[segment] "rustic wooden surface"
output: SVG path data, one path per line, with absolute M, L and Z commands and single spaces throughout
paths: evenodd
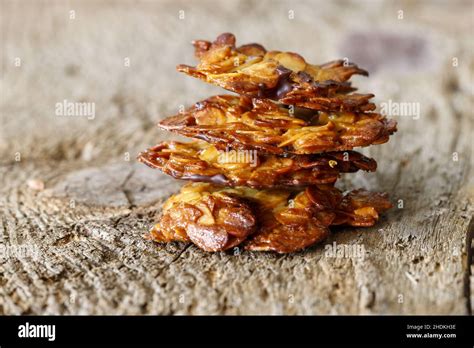
M 472 77 L 474 72 L 472 2 L 397 2 L 225 1 L 225 5 L 212 1 L 107 2 L 103 1 L 1 1 L 2 65 L 0 137 L 0 314 L 353 314 L 362 313 L 471 314 L 471 303 L 470 255 L 473 224 L 473 142 Z M 195 38 L 212 38 L 224 31 L 234 32 L 240 43 L 258 41 L 270 48 L 297 51 L 314 63 L 345 56 L 370 70 L 371 78 L 354 78 L 361 91 L 376 93 L 378 104 L 388 101 L 417 102 L 421 107 L 421 118 L 398 117 L 399 131 L 388 144 L 364 150 L 379 161 L 378 172 L 345 176 L 340 187 L 362 187 L 389 192 L 396 205 L 373 229 L 340 228 L 323 244 L 292 255 L 244 252 L 205 253 L 193 246 L 178 244 L 160 246 L 141 238 L 158 215 L 161 202 L 182 184 L 135 162 L 137 152 L 169 136 L 155 128 L 157 120 L 176 111 L 181 106 L 223 91 L 174 72 L 176 63 L 193 63 L 190 41 Z M 96 118 L 55 116 L 55 104 L 64 100 L 95 102 Z M 331 257 L 325 245 L 364 247 L 365 255 Z

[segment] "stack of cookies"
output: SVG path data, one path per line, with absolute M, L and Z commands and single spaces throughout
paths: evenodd
M 138 155 L 140 161 L 178 179 L 191 181 L 164 203 L 162 216 L 150 233 L 150 239 L 159 242 L 183 241 L 193 243 L 205 251 L 220 251 L 237 247 L 252 250 L 286 253 L 298 251 L 325 239 L 330 232 L 329 227 L 338 225 L 369 226 L 375 225 L 380 213 L 392 207 L 385 194 L 369 192 L 361 189 L 342 194 L 334 185 L 341 173 L 376 170 L 376 161 L 351 149 L 387 142 L 396 129 L 396 123 L 374 112 L 375 106 L 370 100 L 373 94 L 357 94 L 349 81 L 353 74 L 369 75 L 352 63 L 335 61 L 320 65 L 310 65 L 299 54 L 267 50 L 259 44 L 249 44 L 236 47 L 234 34 L 221 34 L 214 42 L 200 40 L 193 42 L 199 64 L 195 67 L 179 65 L 177 70 L 233 92 L 238 95 L 218 95 L 199 102 L 187 110 L 161 121 L 158 127 L 195 139 L 189 142 L 163 142 Z

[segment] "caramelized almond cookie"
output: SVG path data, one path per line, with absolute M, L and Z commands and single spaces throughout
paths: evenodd
M 396 131 L 396 121 L 389 120 L 377 113 L 327 112 L 317 112 L 307 109 L 288 109 L 268 100 L 258 99 L 228 95 L 220 95 L 211 97 L 197 103 L 183 113 L 167 118 L 159 123 L 160 128 L 186 136 L 197 138 L 213 144 L 222 150 L 228 147 L 245 150 L 254 149 L 263 153 L 282 154 L 286 153 L 301 154 L 312 154 L 331 151 L 343 151 L 373 144 L 380 144 L 388 141 L 390 135 Z
M 361 69 L 354 64 L 341 60 L 334 61 L 320 65 L 313 65 L 306 62 L 304 58 L 295 53 L 289 52 L 272 51 L 268 52 L 264 47 L 258 44 L 250 44 L 236 47 L 235 36 L 229 33 L 223 33 L 213 42 L 201 40 L 194 41 L 195 54 L 200 63 L 195 67 L 184 65 L 178 65 L 177 70 L 223 88 L 246 96 L 272 99 L 287 104 L 303 106 L 317 110 L 334 111 L 367 111 L 375 109 L 375 105 L 368 100 L 374 96 L 370 94 L 359 94 L 345 95 L 354 90 L 348 81 L 353 74 L 368 76 L 367 71 Z
M 379 217 L 379 213 L 389 209 L 393 206 L 388 199 L 388 195 L 385 193 L 374 193 L 361 189 L 350 192 L 346 195 L 338 206 L 337 217 L 332 223 L 334 225 L 345 225 L 365 227 L 374 225 Z
M 256 230 L 256 218 L 251 207 L 244 200 L 220 193 L 216 191 L 212 192 L 205 186 L 187 186 L 183 187 L 180 193 L 169 198 L 163 206 L 163 213 L 159 223 L 153 227 L 150 233 L 150 239 L 159 242 L 182 241 L 186 242 L 191 241 L 205 251 L 217 251 L 229 249 L 241 243 L 250 234 Z
M 334 224 L 347 224 L 357 226 L 372 226 L 378 218 L 378 214 L 391 206 L 385 195 L 358 190 L 345 196 L 337 189 L 330 185 L 311 186 L 303 190 L 279 189 L 258 190 L 246 187 L 227 188 L 206 183 L 191 183 L 184 186 L 179 193 L 173 196 L 165 203 L 161 220 L 151 231 L 150 238 L 158 242 L 181 241 L 191 241 L 204 250 L 209 251 L 227 250 L 238 245 L 246 240 L 244 247 L 248 250 L 273 251 L 283 253 L 298 251 L 323 240 L 329 233 L 328 226 Z
M 258 231 L 249 237 L 245 244 L 245 250 L 262 251 L 274 251 L 280 253 L 288 253 L 301 250 L 325 239 L 329 232 L 327 226 L 332 225 L 373 226 L 379 218 L 378 214 L 392 207 L 386 194 L 374 193 L 363 190 L 353 191 L 344 196 L 338 189 L 328 185 L 310 186 L 299 193 L 284 206 L 275 207 L 270 214 L 259 215 L 259 220 L 263 221 Z
M 350 151 L 344 152 L 333 152 L 316 155 L 297 155 L 283 156 L 268 154 L 259 154 L 255 151 L 248 151 L 232 150 L 224 151 L 217 149 L 214 145 L 199 141 L 195 141 L 187 143 L 173 141 L 171 142 L 163 142 L 139 154 L 138 160 L 153 168 L 157 168 L 169 175 L 179 179 L 211 183 L 228 186 L 247 186 L 255 188 L 269 188 L 283 186 L 299 186 L 334 183 L 341 173 L 355 172 L 361 169 L 367 171 L 376 171 L 376 161 L 357 152 Z

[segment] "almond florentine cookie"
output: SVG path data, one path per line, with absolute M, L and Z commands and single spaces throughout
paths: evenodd
M 163 214 L 160 220 L 151 231 L 150 238 L 159 242 L 182 241 L 191 241 L 202 249 L 208 251 L 221 251 L 234 247 L 245 241 L 244 245 L 247 250 L 270 250 L 282 253 L 295 252 L 325 239 L 329 233 L 328 225 L 372 226 L 379 219 L 379 213 L 389 209 L 391 205 L 385 194 L 357 190 L 344 195 L 332 185 L 316 185 L 301 189 L 278 189 L 258 190 L 247 187 L 228 188 L 223 186 L 204 183 L 191 183 L 184 186 L 179 193 L 168 199 L 163 206 Z
M 197 138 L 214 144 L 221 148 L 231 147 L 238 149 L 257 150 L 263 153 L 281 154 L 285 153 L 300 154 L 311 154 L 332 151 L 343 151 L 373 144 L 380 144 L 388 141 L 390 135 L 396 131 L 396 123 L 376 113 L 328 112 L 316 112 L 309 110 L 289 109 L 268 100 L 228 95 L 220 95 L 211 97 L 196 104 L 184 112 L 167 118 L 159 123 L 160 128 L 186 136 Z
M 271 154 L 260 154 L 255 151 L 219 150 L 214 145 L 201 141 L 194 141 L 189 143 L 175 142 L 163 142 L 141 153 L 138 158 L 142 162 L 153 168 L 157 168 L 165 173 L 178 179 L 215 183 L 227 186 L 248 186 L 254 188 L 269 188 L 281 186 L 298 186 L 334 183 L 341 173 L 355 172 L 359 170 L 376 171 L 376 161 L 355 151 L 325 153 L 317 155 L 295 155 L 283 156 Z
M 375 109 L 375 105 L 369 101 L 374 94 L 346 94 L 355 90 L 348 81 L 353 74 L 368 76 L 367 72 L 354 64 L 340 60 L 334 61 L 320 65 L 315 65 L 307 63 L 304 58 L 293 52 L 268 51 L 262 46 L 258 44 L 250 44 L 236 47 L 234 35 L 227 33 L 221 35 L 213 42 L 201 40 L 194 41 L 195 54 L 199 61 L 197 66 L 178 65 L 177 70 L 223 88 L 246 96 L 272 99 L 282 103 L 305 107 L 317 110 L 346 111 L 352 110 L 363 111 L 369 111 Z

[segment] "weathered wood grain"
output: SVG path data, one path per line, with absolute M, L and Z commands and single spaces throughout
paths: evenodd
M 190 2 L 72 2 L 50 1 L 1 1 L 2 62 L 0 133 L 0 314 L 372 314 L 470 314 L 473 301 L 471 261 L 474 207 L 472 77 L 474 72 L 471 2 L 421 3 L 376 2 L 297 2 L 229 1 L 223 6 L 214 1 Z M 392 100 L 398 102 L 418 102 L 421 107 L 421 118 L 397 117 L 399 131 L 389 143 L 364 150 L 378 160 L 378 172 L 346 175 L 339 184 L 344 188 L 360 187 L 389 192 L 397 207 L 385 215 L 377 226 L 367 229 L 345 228 L 336 230 L 325 243 L 291 255 L 245 252 L 238 249 L 213 255 L 184 244 L 156 245 L 142 237 L 158 216 L 161 202 L 179 188 L 179 182 L 135 162 L 137 152 L 169 136 L 153 126 L 159 119 L 200 99 L 222 91 L 177 74 L 173 67 L 179 63 L 191 63 L 192 48 L 185 44 L 194 38 L 211 38 L 223 31 L 233 31 L 240 42 L 262 41 L 267 47 L 298 51 L 311 61 L 320 62 L 339 57 L 356 57 L 360 67 L 366 62 L 373 72 L 368 80 L 354 79 L 361 91 L 375 92 L 378 104 Z M 55 116 L 55 104 L 64 100 L 95 102 L 96 118 Z M 332 246 L 352 248 L 366 253 L 346 256 L 329 253 Z M 130 58 L 130 67 L 124 66 L 124 58 Z M 179 20 L 179 10 L 184 10 L 185 18 Z M 21 58 L 21 66 L 15 66 L 15 58 Z M 71 9 L 75 11 L 75 19 L 69 19 Z M 294 11 L 294 19 L 288 19 L 289 11 Z M 404 19 L 396 17 L 402 8 Z

